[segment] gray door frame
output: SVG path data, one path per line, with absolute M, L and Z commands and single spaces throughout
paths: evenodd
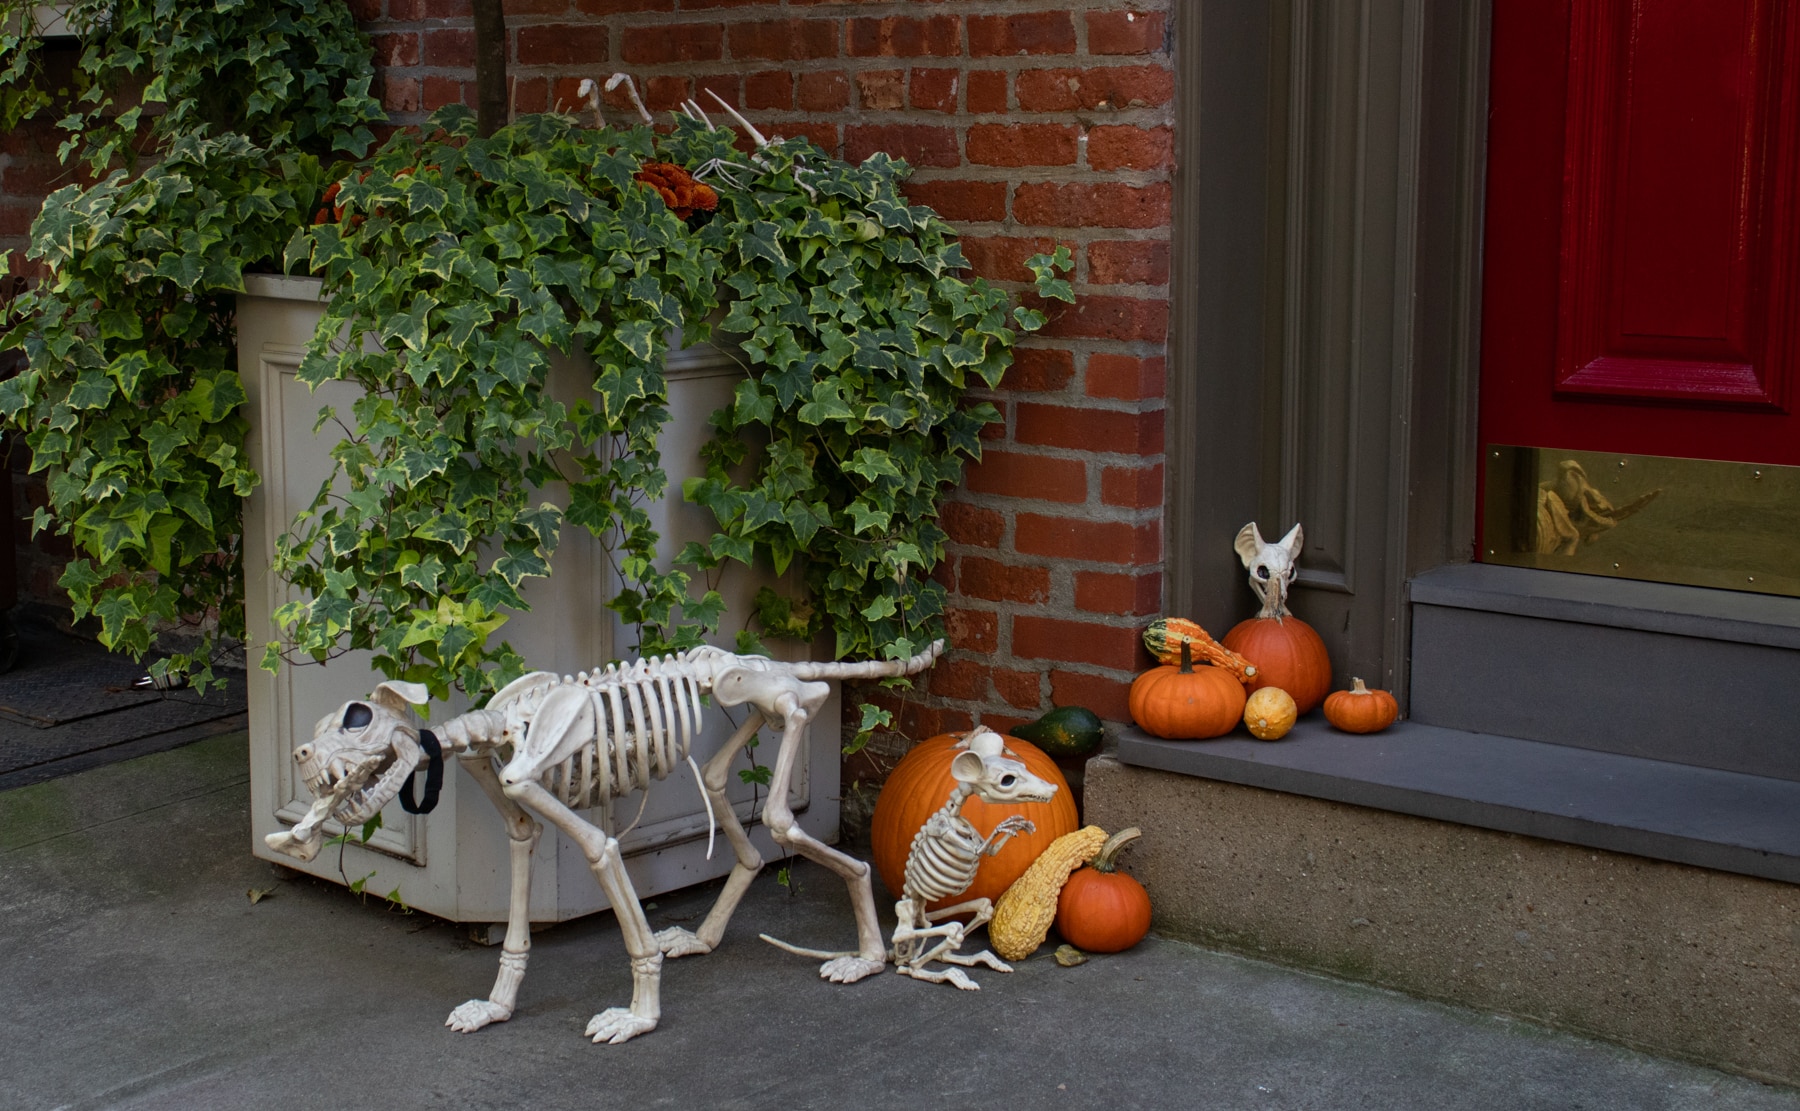
M 1167 606 L 1219 633 L 1255 610 L 1230 541 L 1244 522 L 1255 519 L 1271 539 L 1298 519 L 1308 535 L 1292 606 L 1328 643 L 1339 685 L 1355 674 L 1406 695 L 1409 618 L 1405 583 L 1421 570 L 1470 559 L 1474 539 L 1480 252 L 1485 166 L 1489 0 L 1195 0 L 1177 9 L 1178 159 L 1168 425 Z

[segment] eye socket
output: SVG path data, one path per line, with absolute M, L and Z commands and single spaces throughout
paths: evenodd
M 373 711 L 368 705 L 360 703 L 352 703 L 346 708 L 343 720 L 343 727 L 347 729 L 360 729 L 369 725 L 373 719 Z
M 1258 565 L 1255 569 L 1255 574 L 1257 578 L 1267 581 L 1270 577 L 1270 571 L 1266 566 Z
M 1000 780 L 1000 786 L 1004 788 L 1010 788 L 1016 781 L 1016 777 L 1011 774 L 1006 774 Z

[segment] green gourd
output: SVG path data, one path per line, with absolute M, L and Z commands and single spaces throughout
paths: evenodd
M 1077 706 L 1055 707 L 1034 722 L 1012 728 L 1010 734 L 1031 741 L 1052 756 L 1082 756 L 1090 754 L 1098 749 L 1103 738 L 1101 719 L 1093 711 Z

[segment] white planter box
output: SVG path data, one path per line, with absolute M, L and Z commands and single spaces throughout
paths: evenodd
M 334 381 L 313 393 L 294 376 L 322 311 L 318 280 L 248 275 L 238 302 L 239 368 L 247 394 L 248 452 L 263 481 L 246 503 L 244 549 L 248 638 L 253 851 L 259 856 L 339 883 L 368 877 L 364 890 L 382 895 L 394 890 L 412 907 L 458 922 L 503 922 L 507 916 L 509 863 L 506 832 L 490 803 L 457 767 L 447 766 L 439 806 L 428 816 L 406 815 L 395 802 L 383 812 L 383 827 L 367 845 L 344 845 L 327 849 L 308 865 L 272 852 L 263 836 L 294 824 L 312 801 L 289 756 L 297 740 L 311 738 L 315 722 L 348 700 L 367 697 L 381 677 L 360 652 L 320 665 L 284 666 L 277 675 L 255 668 L 263 644 L 275 638 L 270 615 L 289 598 L 288 587 L 269 572 L 276 541 L 331 473 L 332 427 L 312 432 L 317 411 L 329 402 L 348 415 L 356 387 Z M 550 578 L 526 580 L 531 613 L 514 616 L 501 631 L 533 668 L 569 673 L 592 669 L 629 652 L 636 638 L 604 604 L 619 588 L 599 546 L 584 529 L 564 527 Z M 713 534 L 709 512 L 679 501 L 681 481 L 704 470 L 697 448 L 711 435 L 706 417 L 729 400 L 742 371 L 717 349 L 704 347 L 672 353 L 668 365 L 670 419 L 660 446 L 671 496 L 651 509 L 665 554 Z M 622 843 L 638 895 L 644 897 L 725 875 L 734 859 L 721 835 L 711 861 L 706 859 L 707 817 L 691 771 L 683 770 L 651 788 L 642 818 Z M 532 872 L 531 919 L 542 922 L 564 920 L 608 907 L 580 849 L 546 825 Z M 791 791 L 800 827 L 822 840 L 835 841 L 838 829 L 840 715 L 836 691 L 817 721 Z M 752 574 L 737 566 L 720 587 L 733 617 L 744 615 L 758 586 L 776 582 L 772 572 Z M 702 763 L 732 731 L 722 711 L 714 705 L 693 754 Z M 553 370 L 552 389 L 568 399 L 587 389 L 583 365 L 565 359 Z M 639 795 L 613 801 L 610 828 L 623 829 L 638 813 Z M 737 782 L 731 796 L 747 826 L 753 815 L 751 786 Z M 759 823 L 751 831 L 766 861 L 782 856 Z M 431 707 L 437 721 L 465 707 L 456 703 Z

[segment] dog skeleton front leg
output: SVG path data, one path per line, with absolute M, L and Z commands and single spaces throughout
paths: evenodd
M 554 825 L 581 847 L 619 922 L 633 973 L 633 996 L 629 1008 L 610 1008 L 595 1015 L 585 1031 L 595 1042 L 608 1041 L 616 1045 L 655 1028 L 660 1018 L 660 967 L 664 959 L 624 866 L 617 840 L 580 817 L 539 782 L 545 770 L 574 746 L 597 736 L 598 721 L 593 700 L 584 688 L 569 686 L 552 690 L 539 706 L 526 738 L 515 742 L 513 757 L 499 776 L 504 794 Z
M 509 835 L 511 859 L 511 884 L 508 921 L 497 978 L 488 998 L 469 1000 L 453 1010 L 444 1025 L 467 1034 L 491 1023 L 505 1021 L 511 1016 L 529 958 L 530 942 L 529 906 L 531 859 L 543 829 L 519 804 L 505 794 L 487 750 L 460 757 L 458 762 L 468 771 L 501 814 Z

